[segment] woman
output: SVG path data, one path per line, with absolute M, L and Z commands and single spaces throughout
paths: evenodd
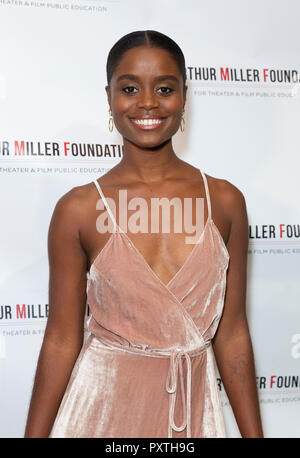
M 109 124 L 111 130 L 114 124 L 123 137 L 124 155 L 121 161 L 99 180 L 74 188 L 58 200 L 50 223 L 48 243 L 50 271 L 49 293 L 50 311 L 43 343 L 40 354 L 26 428 L 25 437 L 226 437 L 214 365 L 214 355 L 242 437 L 263 437 L 256 387 L 253 353 L 245 311 L 248 223 L 244 195 L 228 181 L 209 176 L 177 157 L 172 145 L 172 137 L 180 127 L 184 130 L 184 111 L 187 89 L 184 57 L 178 45 L 168 37 L 156 31 L 137 31 L 122 37 L 110 51 L 107 63 L 107 95 L 111 116 Z M 126 201 L 138 196 L 148 203 L 155 197 L 204 199 L 205 219 L 200 237 L 195 244 L 186 243 L 187 232 L 174 233 L 152 232 L 148 234 L 127 230 L 116 217 L 119 209 L 118 196 L 119 190 L 127 190 Z M 103 205 L 111 232 L 104 232 L 97 219 L 98 199 Z M 84 339 L 83 324 L 87 299 L 91 310 L 88 339 Z

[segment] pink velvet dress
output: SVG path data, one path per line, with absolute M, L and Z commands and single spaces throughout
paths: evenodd
M 88 325 L 89 332 L 73 370 L 49 437 L 88 438 L 139 438 L 226 437 L 225 425 L 216 376 L 215 360 L 211 342 L 217 329 L 223 310 L 229 254 L 222 237 L 212 219 L 210 196 L 206 175 L 200 170 L 204 181 L 207 201 L 208 217 L 199 240 L 182 266 L 168 283 L 164 284 L 151 268 L 123 230 L 117 224 L 98 182 L 94 182 L 113 222 L 114 229 L 106 244 L 94 261 L 87 276 L 87 299 L 91 313 Z

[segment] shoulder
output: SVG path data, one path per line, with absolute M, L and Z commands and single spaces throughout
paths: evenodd
M 93 183 L 87 183 L 87 184 L 76 186 L 72 188 L 61 196 L 57 201 L 54 208 L 52 216 L 52 221 L 66 223 L 68 228 L 70 227 L 72 223 L 79 227 L 80 223 L 85 216 L 89 209 L 89 205 L 92 199 L 95 186 Z
M 222 178 L 218 178 L 207 174 L 206 175 L 211 197 L 213 199 L 218 202 L 229 219 L 232 220 L 239 215 L 242 216 L 247 212 L 246 204 L 246 200 L 243 192 L 234 184 L 228 180 Z
M 245 201 L 245 197 L 242 191 L 235 185 L 231 182 L 225 179 L 212 176 L 205 173 L 208 183 L 209 187 L 212 187 L 213 190 L 219 194 L 223 195 L 225 199 L 232 202 L 232 203 L 240 201 L 240 202 Z

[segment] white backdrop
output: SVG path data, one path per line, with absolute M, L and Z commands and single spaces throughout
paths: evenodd
M 299 148 L 299 117 L 300 111 L 298 22 L 300 7 L 298 0 L 184 0 L 120 1 L 82 0 L 29 1 L 0 0 L 0 191 L 1 195 L 0 278 L 0 437 L 23 437 L 37 359 L 47 318 L 48 284 L 47 232 L 54 206 L 60 196 L 72 188 L 99 177 L 119 162 L 122 152 L 122 139 L 116 130 L 111 134 L 108 129 L 108 105 L 105 91 L 107 54 L 114 43 L 123 35 L 135 30 L 155 29 L 168 35 L 179 44 L 185 54 L 189 89 L 185 112 L 186 130 L 175 135 L 173 144 L 178 156 L 216 177 L 227 179 L 238 187 L 246 197 L 249 221 L 249 255 L 247 301 L 249 323 L 255 353 L 260 401 L 265 437 L 300 437 L 300 346 L 299 271 L 300 261 Z M 224 390 L 220 384 L 229 438 L 240 436 Z M 97 145 L 98 157 L 82 155 L 88 144 Z M 288 80 L 293 70 L 297 78 Z M 204 77 L 209 68 L 210 79 Z

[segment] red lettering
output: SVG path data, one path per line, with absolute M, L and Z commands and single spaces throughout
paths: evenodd
M 272 376 L 271 377 L 270 384 L 270 388 L 272 388 L 275 382 L 276 376 L 274 375 Z
M 229 69 L 227 68 L 224 70 L 221 66 L 221 80 L 228 80 L 229 82 Z
M 64 142 L 64 152 L 66 157 L 68 155 L 69 147 L 67 145 L 71 144 L 68 142 Z
M 282 237 L 282 235 L 285 231 L 286 230 L 282 228 L 285 227 L 285 224 L 280 224 L 280 237 Z
M 17 316 L 18 320 L 20 317 L 21 319 L 26 318 L 26 308 L 24 303 L 21 308 L 19 304 L 17 304 Z
M 264 82 L 266 82 L 268 77 L 268 69 L 263 69 L 263 72 Z
M 19 145 L 18 141 L 15 141 L 15 153 L 13 154 L 18 155 L 25 155 L 25 146 L 24 141 L 21 141 L 21 145 Z

